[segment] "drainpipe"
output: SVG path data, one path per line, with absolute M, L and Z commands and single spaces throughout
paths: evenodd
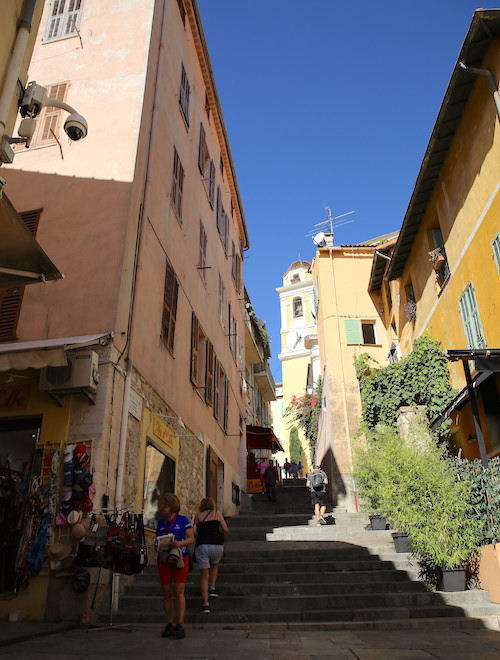
M 12 100 L 16 93 L 20 71 L 25 54 L 31 31 L 31 23 L 36 3 L 36 0 L 25 0 L 23 7 L 21 16 L 18 23 L 18 29 L 11 57 L 8 66 L 2 91 L 0 97 L 0 137 L 5 133 L 7 118 L 11 106 Z
M 160 41 L 157 60 L 154 100 L 146 166 L 146 175 L 141 205 L 139 214 L 137 246 L 131 295 L 131 304 L 127 336 L 128 336 L 128 356 L 126 360 L 126 374 L 123 393 L 122 410 L 118 452 L 117 475 L 115 493 L 115 504 L 117 511 L 123 507 L 123 500 L 125 461 L 127 444 L 128 415 L 131 391 L 135 338 L 137 296 L 136 293 L 141 279 L 143 248 L 148 223 L 147 216 L 150 194 L 150 186 L 153 176 L 152 152 L 155 142 L 159 107 L 160 103 L 160 81 L 162 76 L 165 44 L 165 32 L 167 8 L 168 2 L 164 0 L 160 30 Z
M 127 444 L 128 418 L 131 391 L 135 342 L 135 327 L 137 299 L 136 294 L 141 277 L 143 249 L 148 221 L 147 215 L 150 193 L 150 185 L 153 177 L 152 150 L 155 143 L 160 97 L 160 87 L 159 82 L 162 78 L 165 43 L 165 32 L 167 8 L 167 0 L 164 0 L 160 30 L 160 41 L 157 59 L 154 99 L 146 165 L 146 174 L 142 199 L 139 213 L 136 249 L 127 336 L 128 350 L 128 355 L 126 359 L 126 372 L 122 402 L 122 406 L 117 465 L 117 473 L 115 491 L 115 508 L 119 511 L 123 506 L 123 500 L 125 463 Z M 111 589 L 111 611 L 117 611 L 119 603 L 120 579 L 119 574 L 113 573 Z
M 500 122 L 500 99 L 497 85 L 495 77 L 492 71 L 473 67 L 467 66 L 461 61 L 459 61 L 459 67 L 465 71 L 474 74 L 479 75 L 483 75 L 487 77 L 492 91 L 494 101 L 496 106 L 497 116 Z

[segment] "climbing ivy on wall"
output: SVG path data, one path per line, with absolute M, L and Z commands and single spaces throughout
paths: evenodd
M 290 418 L 290 420 L 303 430 L 308 443 L 311 465 L 314 461 L 319 420 L 321 411 L 322 387 L 322 380 L 318 379 L 313 394 L 305 394 L 301 396 L 292 396 L 290 404 L 285 411 L 285 416 Z
M 449 376 L 448 362 L 442 351 L 438 341 L 428 335 L 417 339 L 414 343 L 412 352 L 402 360 L 384 367 L 376 367 L 373 360 L 367 352 L 355 357 L 354 364 L 360 387 L 362 406 L 362 431 L 366 432 L 376 427 L 380 423 L 392 426 L 396 425 L 396 412 L 402 406 L 426 406 L 426 416 L 429 423 L 435 419 L 455 396 L 456 391 L 451 388 Z

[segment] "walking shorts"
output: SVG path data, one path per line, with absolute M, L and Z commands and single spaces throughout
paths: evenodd
M 326 491 L 318 491 L 312 490 L 311 493 L 311 502 L 313 506 L 314 507 L 317 503 L 321 506 L 326 506 L 327 502 L 327 496 Z
M 205 569 L 217 564 L 221 561 L 224 547 L 223 545 L 207 544 L 196 546 L 196 567 L 199 569 Z

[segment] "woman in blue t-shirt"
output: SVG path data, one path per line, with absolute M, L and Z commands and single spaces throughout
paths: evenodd
M 189 568 L 189 553 L 188 546 L 194 543 L 194 534 L 191 522 L 187 517 L 179 514 L 180 508 L 179 498 L 174 494 L 169 493 L 160 497 L 159 508 L 164 517 L 159 520 L 157 525 L 156 536 L 162 536 L 173 533 L 174 539 L 169 546 L 168 550 L 180 548 L 183 556 L 183 566 L 179 568 L 175 563 L 167 562 L 163 563 L 160 559 L 163 553 L 159 553 L 157 563 L 158 571 L 164 594 L 164 602 L 167 624 L 162 634 L 163 637 L 172 637 L 181 638 L 185 636 L 184 629 L 184 622 L 186 607 L 184 592 Z M 178 624 L 174 627 L 174 595 L 178 605 Z

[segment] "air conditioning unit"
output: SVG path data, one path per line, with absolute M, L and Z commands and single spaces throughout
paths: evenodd
M 97 384 L 99 379 L 98 366 L 98 357 L 97 352 L 90 350 L 71 353 L 67 353 L 67 358 L 68 364 L 65 366 L 42 368 L 40 376 L 39 389 L 45 391 L 67 391 L 75 389 L 83 389 L 94 392 L 97 390 Z

